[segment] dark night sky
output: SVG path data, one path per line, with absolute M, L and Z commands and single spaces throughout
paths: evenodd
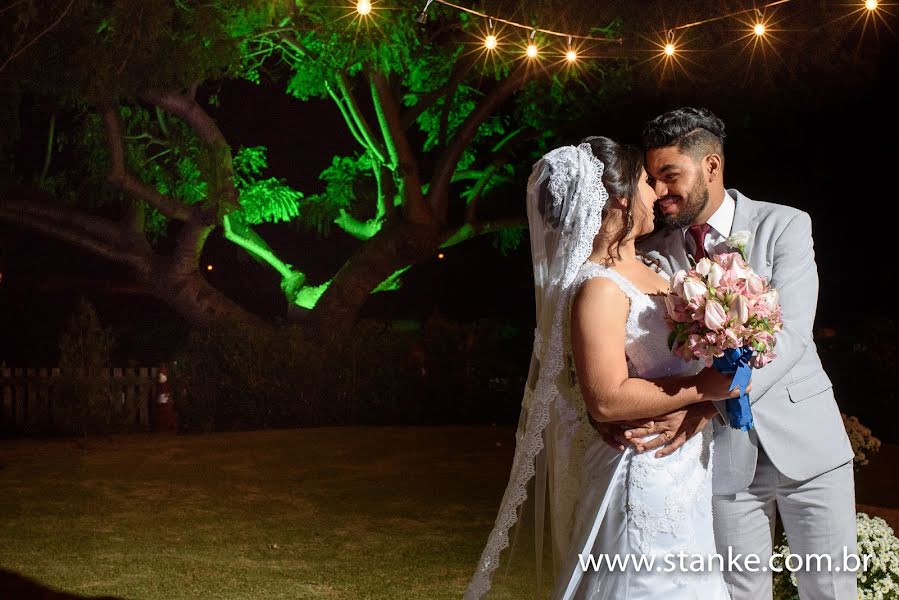
M 570 123 L 560 142 L 572 142 L 583 136 L 600 134 L 636 143 L 643 120 L 678 105 L 704 105 L 718 114 L 728 125 L 725 182 L 753 198 L 796 206 L 812 214 L 821 284 L 818 326 L 854 327 L 862 317 L 893 309 L 882 287 L 897 287 L 891 259 L 896 225 L 894 173 L 896 169 L 899 128 L 896 99 L 897 41 L 886 34 L 881 37 L 882 54 L 859 76 L 830 72 L 812 84 L 785 77 L 757 86 L 747 84 L 741 74 L 735 72 L 732 82 L 697 83 L 683 79 L 663 87 L 652 80 L 639 80 L 631 93 L 611 98 L 606 107 L 583 122 Z M 56 338 L 79 293 L 87 295 L 123 340 L 122 355 L 142 361 L 162 359 L 184 331 L 167 307 L 147 296 L 126 292 L 127 273 L 64 245 L 0 224 L 0 360 L 12 364 L 48 364 L 55 359 Z M 453 318 L 503 317 L 527 326 L 532 319 L 533 295 L 527 244 L 511 256 L 501 256 L 486 239 L 448 250 L 446 259 L 421 265 L 407 275 L 405 288 L 397 293 L 375 295 L 365 307 L 365 314 L 395 318 L 425 318 L 435 310 Z M 336 154 L 354 150 L 353 142 L 330 102 L 301 103 L 274 89 L 230 82 L 221 89 L 222 108 L 216 116 L 232 145 L 268 145 L 271 171 L 306 192 L 318 191 L 317 175 Z M 208 242 L 205 259 L 217 265 L 209 280 L 261 313 L 284 309 L 275 275 L 216 235 Z M 259 230 L 274 247 L 296 261 L 316 282 L 333 273 L 356 243 L 339 233 L 324 243 L 311 237 L 264 227 Z

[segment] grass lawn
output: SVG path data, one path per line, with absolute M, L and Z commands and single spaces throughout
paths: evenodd
M 230 433 L 195 436 L 126 436 L 86 440 L 0 441 L 0 599 L 109 597 L 128 600 L 229 599 L 460 599 L 492 525 L 506 479 L 515 439 L 512 428 L 469 427 L 383 428 L 331 428 Z M 858 502 L 899 509 L 895 471 L 899 446 L 888 445 L 858 477 Z
M 512 428 L 468 427 L 414 428 L 378 428 L 301 429 L 171 437 L 145 435 L 87 439 L 86 446 L 71 440 L 0 441 L 0 565 L 6 583 L 0 582 L 0 598 L 8 598 L 25 577 L 35 585 L 67 593 L 64 598 L 104 596 L 136 600 L 341 598 L 460 599 L 493 523 L 514 447 Z M 45 597 L 20 590 L 27 597 Z

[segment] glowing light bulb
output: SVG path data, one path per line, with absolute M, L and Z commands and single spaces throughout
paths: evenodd
M 370 0 L 359 0 L 356 5 L 356 10 L 360 15 L 365 16 L 371 13 L 372 9 L 372 5 Z
M 878 0 L 866 0 L 865 2 L 865 6 L 867 9 L 872 11 L 877 9 L 878 7 Z
M 213 270 L 213 266 L 212 264 L 208 264 L 206 268 L 207 268 L 207 271 L 211 271 Z
M 673 56 L 675 53 L 675 47 L 673 43 L 669 43 L 665 45 L 664 51 L 667 56 Z
M 497 47 L 498 43 L 496 36 L 492 34 L 485 37 L 485 48 L 489 50 L 493 50 Z
M 577 54 L 575 50 L 573 49 L 569 49 L 566 53 L 566 60 L 571 63 L 571 62 L 575 62 L 577 59 Z
M 527 46 L 526 53 L 529 58 L 535 58 L 538 54 L 538 49 L 536 45 L 532 43 Z
M 766 30 L 766 28 L 764 24 L 759 22 L 754 27 L 754 32 L 757 36 L 761 36 L 765 34 Z
M 438 259 L 442 259 L 441 260 L 445 258 L 445 254 L 444 253 L 440 253 L 437 255 Z

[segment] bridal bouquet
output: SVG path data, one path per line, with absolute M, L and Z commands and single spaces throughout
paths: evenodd
M 753 427 L 749 398 L 745 391 L 750 381 L 752 368 L 761 368 L 774 358 L 775 334 L 783 327 L 777 290 L 752 270 L 745 259 L 746 232 L 739 232 L 728 238 L 728 245 L 738 249 L 734 252 L 724 253 L 701 259 L 691 270 L 675 272 L 670 281 L 671 292 L 666 298 L 666 319 L 671 329 L 667 344 L 674 354 L 686 360 L 702 359 L 707 367 L 713 366 L 723 373 L 735 375 L 730 389 L 740 388 L 741 397 L 727 400 L 726 404 L 731 426 L 746 431 Z

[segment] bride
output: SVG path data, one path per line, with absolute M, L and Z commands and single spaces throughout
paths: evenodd
M 702 432 L 666 456 L 608 444 L 596 430 L 600 422 L 645 420 L 695 403 L 732 397 L 729 377 L 673 356 L 667 348 L 668 328 L 664 319 L 668 280 L 644 262 L 635 250 L 635 239 L 653 231 L 653 207 L 656 197 L 643 168 L 641 151 L 595 136 L 578 145 L 554 149 L 537 162 L 528 183 L 527 205 L 535 283 L 537 322 L 531 365 L 516 437 L 517 443 L 510 477 L 496 521 L 464 598 L 477 599 L 486 596 L 503 550 L 509 546 L 510 532 L 524 512 L 525 500 L 532 500 L 535 519 L 537 593 L 540 597 L 544 504 L 548 497 L 554 599 L 639 600 L 652 598 L 725 600 L 729 598 L 718 563 L 698 565 L 694 559 L 715 554 L 711 508 L 712 428 L 704 428 L 715 409 L 693 426 Z

